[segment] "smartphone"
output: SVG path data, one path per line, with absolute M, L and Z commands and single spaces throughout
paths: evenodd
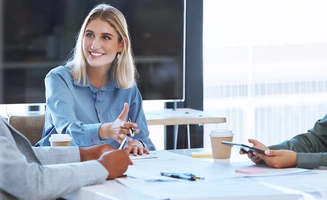
M 229 146 L 239 148 L 246 152 L 250 152 L 249 151 L 258 153 L 263 154 L 265 154 L 263 150 L 252 147 L 242 144 L 230 142 L 224 141 L 221 142 L 221 143 Z

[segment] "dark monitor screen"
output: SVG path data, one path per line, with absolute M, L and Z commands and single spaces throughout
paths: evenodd
M 45 103 L 44 77 L 51 69 L 64 63 L 75 45 L 75 38 L 88 12 L 98 3 L 108 3 L 117 8 L 124 14 L 128 23 L 134 57 L 139 76 L 137 80 L 138 86 L 144 100 L 184 101 L 184 50 L 185 8 L 186 4 L 185 0 L 109 0 L 105 1 L 91 0 L 11 0 L 4 2 L 3 8 L 4 36 L 3 56 L 4 78 L 3 99 L 5 104 L 18 103 Z

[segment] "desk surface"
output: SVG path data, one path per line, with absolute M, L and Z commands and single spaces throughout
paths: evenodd
M 134 165 L 129 167 L 126 173 L 129 177 L 108 181 L 103 184 L 83 187 L 82 189 L 75 193 L 65 196 L 65 198 L 82 200 L 87 199 L 99 200 L 112 199 L 208 199 L 252 199 L 286 199 L 326 199 L 327 189 L 324 183 L 327 176 L 327 170 L 307 170 L 295 168 L 287 169 L 272 169 L 273 172 L 277 172 L 277 176 L 270 175 L 256 176 L 256 175 L 236 173 L 234 169 L 253 167 L 258 167 L 249 161 L 222 163 L 210 162 L 170 152 L 170 151 L 161 150 L 157 152 L 158 158 L 152 159 L 134 160 Z M 171 178 L 171 181 L 155 181 L 154 177 L 159 175 L 161 171 L 180 172 L 189 172 L 205 178 L 204 180 L 191 181 Z M 173 152 L 190 154 L 193 149 L 182 151 L 174 150 Z M 288 170 L 295 170 L 291 174 Z M 147 178 L 151 176 L 151 180 Z
M 187 108 L 179 108 L 175 110 L 171 109 L 167 109 L 158 111 L 146 111 L 145 113 L 147 120 L 148 125 L 172 125 L 193 124 L 199 124 L 218 123 L 222 123 L 226 122 L 226 118 L 211 114 L 203 111 Z

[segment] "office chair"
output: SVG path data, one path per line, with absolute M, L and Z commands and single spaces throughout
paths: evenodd
M 18 131 L 20 132 L 27 137 L 33 146 L 41 139 L 42 135 L 42 133 L 45 121 L 45 117 L 44 113 L 39 115 L 24 115 L 26 116 L 13 115 L 9 117 L 8 122 L 11 125 Z

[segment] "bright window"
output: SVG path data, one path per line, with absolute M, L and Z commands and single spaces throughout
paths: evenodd
M 209 125 L 204 125 L 204 147 L 210 146 L 208 134 L 212 128 L 231 128 L 235 133 L 234 141 L 246 143 L 248 138 L 255 138 L 268 145 L 277 143 L 290 138 L 297 134 L 305 132 L 313 126 L 315 122 L 327 113 L 327 1 L 320 0 L 204 0 L 203 52 L 204 56 L 204 110 L 216 113 L 227 118 L 227 124 Z

